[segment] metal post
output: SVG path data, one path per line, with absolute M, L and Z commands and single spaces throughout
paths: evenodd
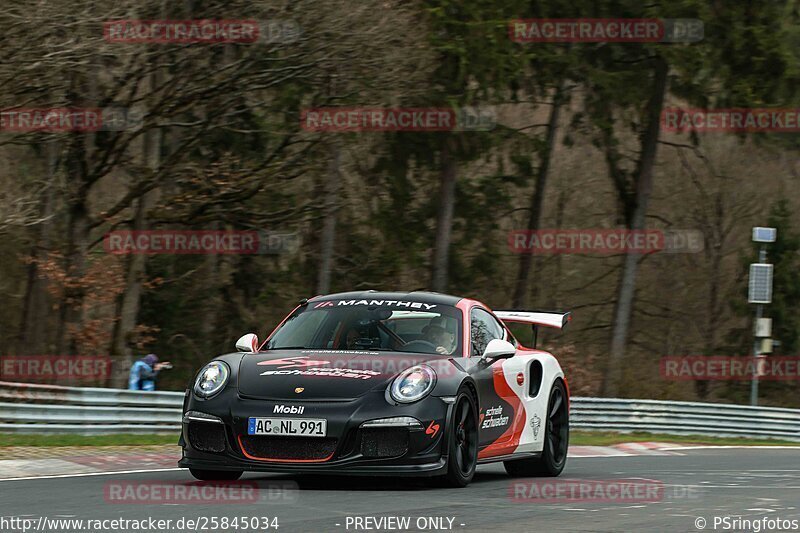
M 759 338 L 754 336 L 753 354 L 755 363 L 754 374 L 751 381 L 750 406 L 758 406 L 758 397 L 759 381 L 758 370 L 760 367 L 760 362 L 759 357 L 760 353 Z M 766 245 L 762 244 L 759 254 L 759 263 L 765 263 L 767 258 Z M 757 304 L 754 326 L 758 323 L 759 319 L 763 317 L 763 304 Z
M 760 366 L 759 363 L 760 348 L 759 343 L 759 339 L 756 337 L 754 341 L 753 352 L 755 363 L 754 374 L 752 378 L 751 385 L 750 406 L 758 406 L 758 395 L 759 381 L 758 370 Z M 756 307 L 755 324 L 763 316 L 763 305 L 758 303 Z

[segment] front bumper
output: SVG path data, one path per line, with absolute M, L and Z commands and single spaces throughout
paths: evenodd
M 389 405 L 382 393 L 372 392 L 354 400 L 342 401 L 292 401 L 252 399 L 240 397 L 236 388 L 229 388 L 210 400 L 202 400 L 189 396 L 183 411 L 199 412 L 210 416 L 209 420 L 184 420 L 180 443 L 183 449 L 183 456 L 178 465 L 182 467 L 211 470 L 238 470 L 259 472 L 306 473 L 325 474 L 434 476 L 444 473 L 447 467 L 445 422 L 449 418 L 451 405 L 437 397 L 429 397 L 410 405 Z M 324 439 L 319 437 L 254 437 L 247 434 L 249 417 L 266 417 L 323 418 L 327 420 L 327 435 Z M 411 416 L 420 422 L 420 426 L 409 428 L 361 428 L 364 421 Z M 276 413 L 276 406 L 302 408 L 302 414 Z

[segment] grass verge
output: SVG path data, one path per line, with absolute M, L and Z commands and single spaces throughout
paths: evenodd
M 0 447 L 23 446 L 49 447 L 84 446 L 135 446 L 177 444 L 179 436 L 178 432 L 174 434 L 156 435 L 122 434 L 87 436 L 82 435 L 62 434 L 45 435 L 0 433 Z
M 607 446 L 615 444 L 633 442 L 665 442 L 682 444 L 715 445 L 791 445 L 800 446 L 798 442 L 785 441 L 774 439 L 756 439 L 732 437 L 712 437 L 697 435 L 675 435 L 657 434 L 641 432 L 627 433 L 603 432 L 589 432 L 572 430 L 570 436 L 570 445 L 584 445 Z

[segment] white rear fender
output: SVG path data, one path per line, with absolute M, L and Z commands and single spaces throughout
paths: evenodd
M 504 376 L 508 385 L 520 400 L 521 408 L 515 416 L 515 432 L 521 430 L 519 445 L 514 452 L 537 452 L 543 450 L 544 435 L 549 397 L 554 383 L 559 379 L 564 379 L 564 373 L 555 357 L 549 353 L 541 351 L 522 351 L 513 357 L 503 361 L 502 366 Z

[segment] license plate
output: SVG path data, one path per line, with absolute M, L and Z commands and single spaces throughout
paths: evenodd
M 248 421 L 248 435 L 294 436 L 326 437 L 327 421 L 323 419 L 278 418 L 260 418 L 250 417 Z

